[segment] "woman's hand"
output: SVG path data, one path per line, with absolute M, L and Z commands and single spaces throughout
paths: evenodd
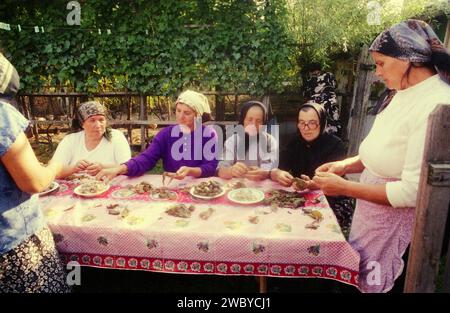
M 178 170 L 178 171 L 174 173 L 173 178 L 177 179 L 178 180 L 183 180 L 186 176 L 190 176 L 193 168 L 185 166 L 181 166 Z
M 326 163 L 320 166 L 315 170 L 316 174 L 319 173 L 332 173 L 337 175 L 342 176 L 346 174 L 345 167 L 345 163 L 342 161 L 334 161 L 336 162 L 332 162 Z
M 300 175 L 300 178 L 304 180 L 306 183 L 306 188 L 311 190 L 315 189 L 319 189 L 319 187 L 317 185 L 309 176 L 305 175 Z M 296 184 L 293 184 L 293 187 L 295 190 L 302 191 L 298 189 Z
M 244 176 L 246 178 L 254 181 L 258 181 L 266 179 L 269 175 L 269 171 L 256 167 L 249 169 Z
M 94 177 L 98 180 L 100 180 L 106 183 L 107 183 L 111 180 L 117 176 L 121 174 L 125 174 L 127 172 L 127 168 L 126 165 L 122 164 L 117 166 L 109 168 L 103 169 L 97 173 L 98 174 Z
M 238 178 L 242 177 L 247 173 L 249 169 L 248 168 L 244 163 L 240 162 L 236 162 L 232 167 L 231 165 L 231 173 L 233 177 L 237 177 Z
M 99 163 L 92 163 L 85 169 L 88 174 L 94 176 L 103 169 L 102 165 Z
M 77 173 L 81 171 L 85 171 L 92 163 L 86 160 L 79 160 L 75 165 L 74 169 L 74 173 Z
M 348 181 L 341 177 L 333 173 L 329 172 L 319 172 L 312 178 L 315 185 L 321 189 L 325 195 L 331 196 L 335 196 L 346 195 L 345 190 Z
M 271 175 L 271 179 L 279 183 L 283 186 L 288 187 L 292 185 L 293 179 L 294 177 L 288 172 L 278 169 L 274 170 L 273 170 Z

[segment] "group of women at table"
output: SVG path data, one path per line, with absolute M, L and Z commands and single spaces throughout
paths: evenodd
M 266 107 L 256 100 L 243 103 L 238 122 L 246 130 L 232 135 L 224 143 L 222 158 L 218 157 L 217 133 L 211 127 L 201 124 L 211 118 L 208 100 L 203 94 L 188 90 L 180 94 L 176 101 L 176 125 L 167 127 L 158 132 L 146 150 L 132 158 L 129 146 L 123 134 L 107 126 L 106 108 L 95 101 L 85 102 L 79 108 L 73 131 L 62 140 L 47 167 L 39 164 L 24 133 L 29 123 L 10 103 L 18 87 L 18 76 L 13 66 L 0 54 L 0 158 L 0 190 L 7 196 L 0 199 L 0 266 L 8 270 L 0 272 L 0 291 L 65 291 L 63 276 L 49 230 L 31 193 L 42 191 L 55 178 L 63 178 L 78 172 L 87 172 L 99 179 L 109 181 L 118 175 L 139 176 L 152 169 L 160 159 L 165 171 L 174 178 L 218 176 L 225 179 L 244 178 L 255 180 L 271 179 L 285 186 L 291 186 L 294 177 L 303 177 L 310 189 L 320 188 L 327 196 L 349 196 L 357 199 L 349 242 L 361 256 L 359 289 L 364 292 L 388 292 L 405 267 L 402 258 L 410 244 L 428 116 L 439 103 L 450 103 L 450 56 L 428 24 L 421 21 L 409 20 L 395 25 L 378 36 L 370 47 L 377 68 L 376 72 L 392 91 L 389 104 L 378 115 L 371 131 L 361 145 L 358 155 L 347 159 L 344 144 L 340 139 L 326 132 L 326 113 L 321 105 L 312 102 L 301 105 L 297 115 L 297 134 L 279 151 L 278 141 L 262 127 L 267 123 Z M 374 260 L 380 264 L 377 280 L 367 279 Z M 362 173 L 360 182 L 347 181 L 344 177 L 346 173 Z M 195 133 L 201 128 L 200 137 Z

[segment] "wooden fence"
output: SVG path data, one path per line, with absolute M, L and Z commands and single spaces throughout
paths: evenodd
M 450 196 L 450 104 L 446 105 L 439 105 L 429 117 L 428 127 L 418 193 L 418 200 L 415 213 L 415 225 L 410 250 L 404 291 L 409 293 L 414 292 L 434 292 L 436 288 L 436 279 L 438 272 L 448 216 Z M 444 292 L 450 292 L 450 246 L 447 252 L 447 256 L 444 277 Z

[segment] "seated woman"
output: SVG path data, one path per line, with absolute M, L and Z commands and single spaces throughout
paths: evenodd
M 63 178 L 75 173 L 84 171 L 91 175 L 95 175 L 102 169 L 111 167 L 124 162 L 131 158 L 131 153 L 129 145 L 123 133 L 107 126 L 107 122 L 106 115 L 107 111 L 105 107 L 96 101 L 88 101 L 80 105 L 77 116 L 72 123 L 71 131 L 59 144 L 53 156 L 52 161 L 57 161 L 63 164 L 63 169 L 57 178 Z
M 215 175 L 218 162 L 216 156 L 217 137 L 213 128 L 201 125 L 202 119 L 204 123 L 210 116 L 211 111 L 206 97 L 202 94 L 189 90 L 187 90 L 180 94 L 176 102 L 176 120 L 178 124 L 164 128 L 156 135 L 147 149 L 142 153 L 123 164 L 107 169 L 102 170 L 96 175 L 97 179 L 108 181 L 118 175 L 123 174 L 130 176 L 138 176 L 142 175 L 153 168 L 159 159 L 162 159 L 164 169 L 172 177 L 178 179 L 182 179 L 187 176 L 198 177 L 209 177 Z
M 346 156 L 346 149 L 341 139 L 324 131 L 326 127 L 326 112 L 323 106 L 313 102 L 308 102 L 300 107 L 298 113 L 298 133 L 290 142 L 281 153 L 279 169 L 271 170 L 271 179 L 278 182 L 284 186 L 291 186 L 294 177 L 300 177 L 307 181 L 307 187 L 310 189 L 318 189 L 311 179 L 314 175 L 315 169 L 321 165 L 328 162 L 338 160 Z M 341 227 L 346 232 L 349 228 L 353 211 L 352 201 L 348 198 L 344 198 L 326 197 L 335 214 Z
M 273 136 L 264 131 L 262 125 L 266 125 L 267 121 L 267 112 L 265 107 L 261 102 L 255 101 L 250 101 L 243 104 L 240 114 L 239 123 L 245 129 L 239 133 L 234 134 L 226 140 L 224 150 L 223 157 L 219 164 L 218 176 L 225 179 L 229 179 L 235 177 L 241 177 L 256 180 L 268 179 L 270 170 L 278 165 L 278 143 Z

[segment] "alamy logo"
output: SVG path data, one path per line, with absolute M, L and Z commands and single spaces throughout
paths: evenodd
M 65 266 L 68 271 L 66 278 L 66 282 L 68 286 L 81 285 L 81 272 L 80 265 L 79 263 L 75 261 L 71 261 Z
M 270 135 L 267 131 L 267 125 L 262 125 L 258 131 L 252 124 L 253 130 L 246 129 L 241 125 L 227 125 L 225 128 L 225 134 L 220 126 L 216 125 L 209 125 L 203 128 L 200 119 L 196 119 L 193 134 L 184 125 L 177 125 L 171 129 L 171 138 L 178 138 L 173 144 L 171 148 L 171 155 L 174 160 L 211 160 L 215 159 L 234 162 L 244 160 L 252 161 L 271 160 L 273 166 L 277 167 L 278 155 L 279 129 L 279 125 L 272 125 L 270 129 Z M 206 143 L 202 144 L 205 137 L 208 138 Z M 227 137 L 232 139 L 226 142 Z M 246 131 L 251 134 L 246 136 Z
M 381 25 L 381 9 L 382 9 L 381 5 L 378 1 L 372 0 L 367 3 L 367 8 L 368 12 L 367 17 L 367 24 L 370 25 Z
M 81 6 L 79 2 L 77 1 L 71 1 L 67 4 L 66 8 L 67 10 L 71 10 L 67 15 L 66 20 L 67 24 L 71 26 L 76 25 L 81 25 Z
M 381 274 L 380 263 L 376 261 L 371 261 L 367 263 L 366 269 L 371 271 L 367 274 L 366 281 L 367 285 L 372 286 L 381 284 Z

